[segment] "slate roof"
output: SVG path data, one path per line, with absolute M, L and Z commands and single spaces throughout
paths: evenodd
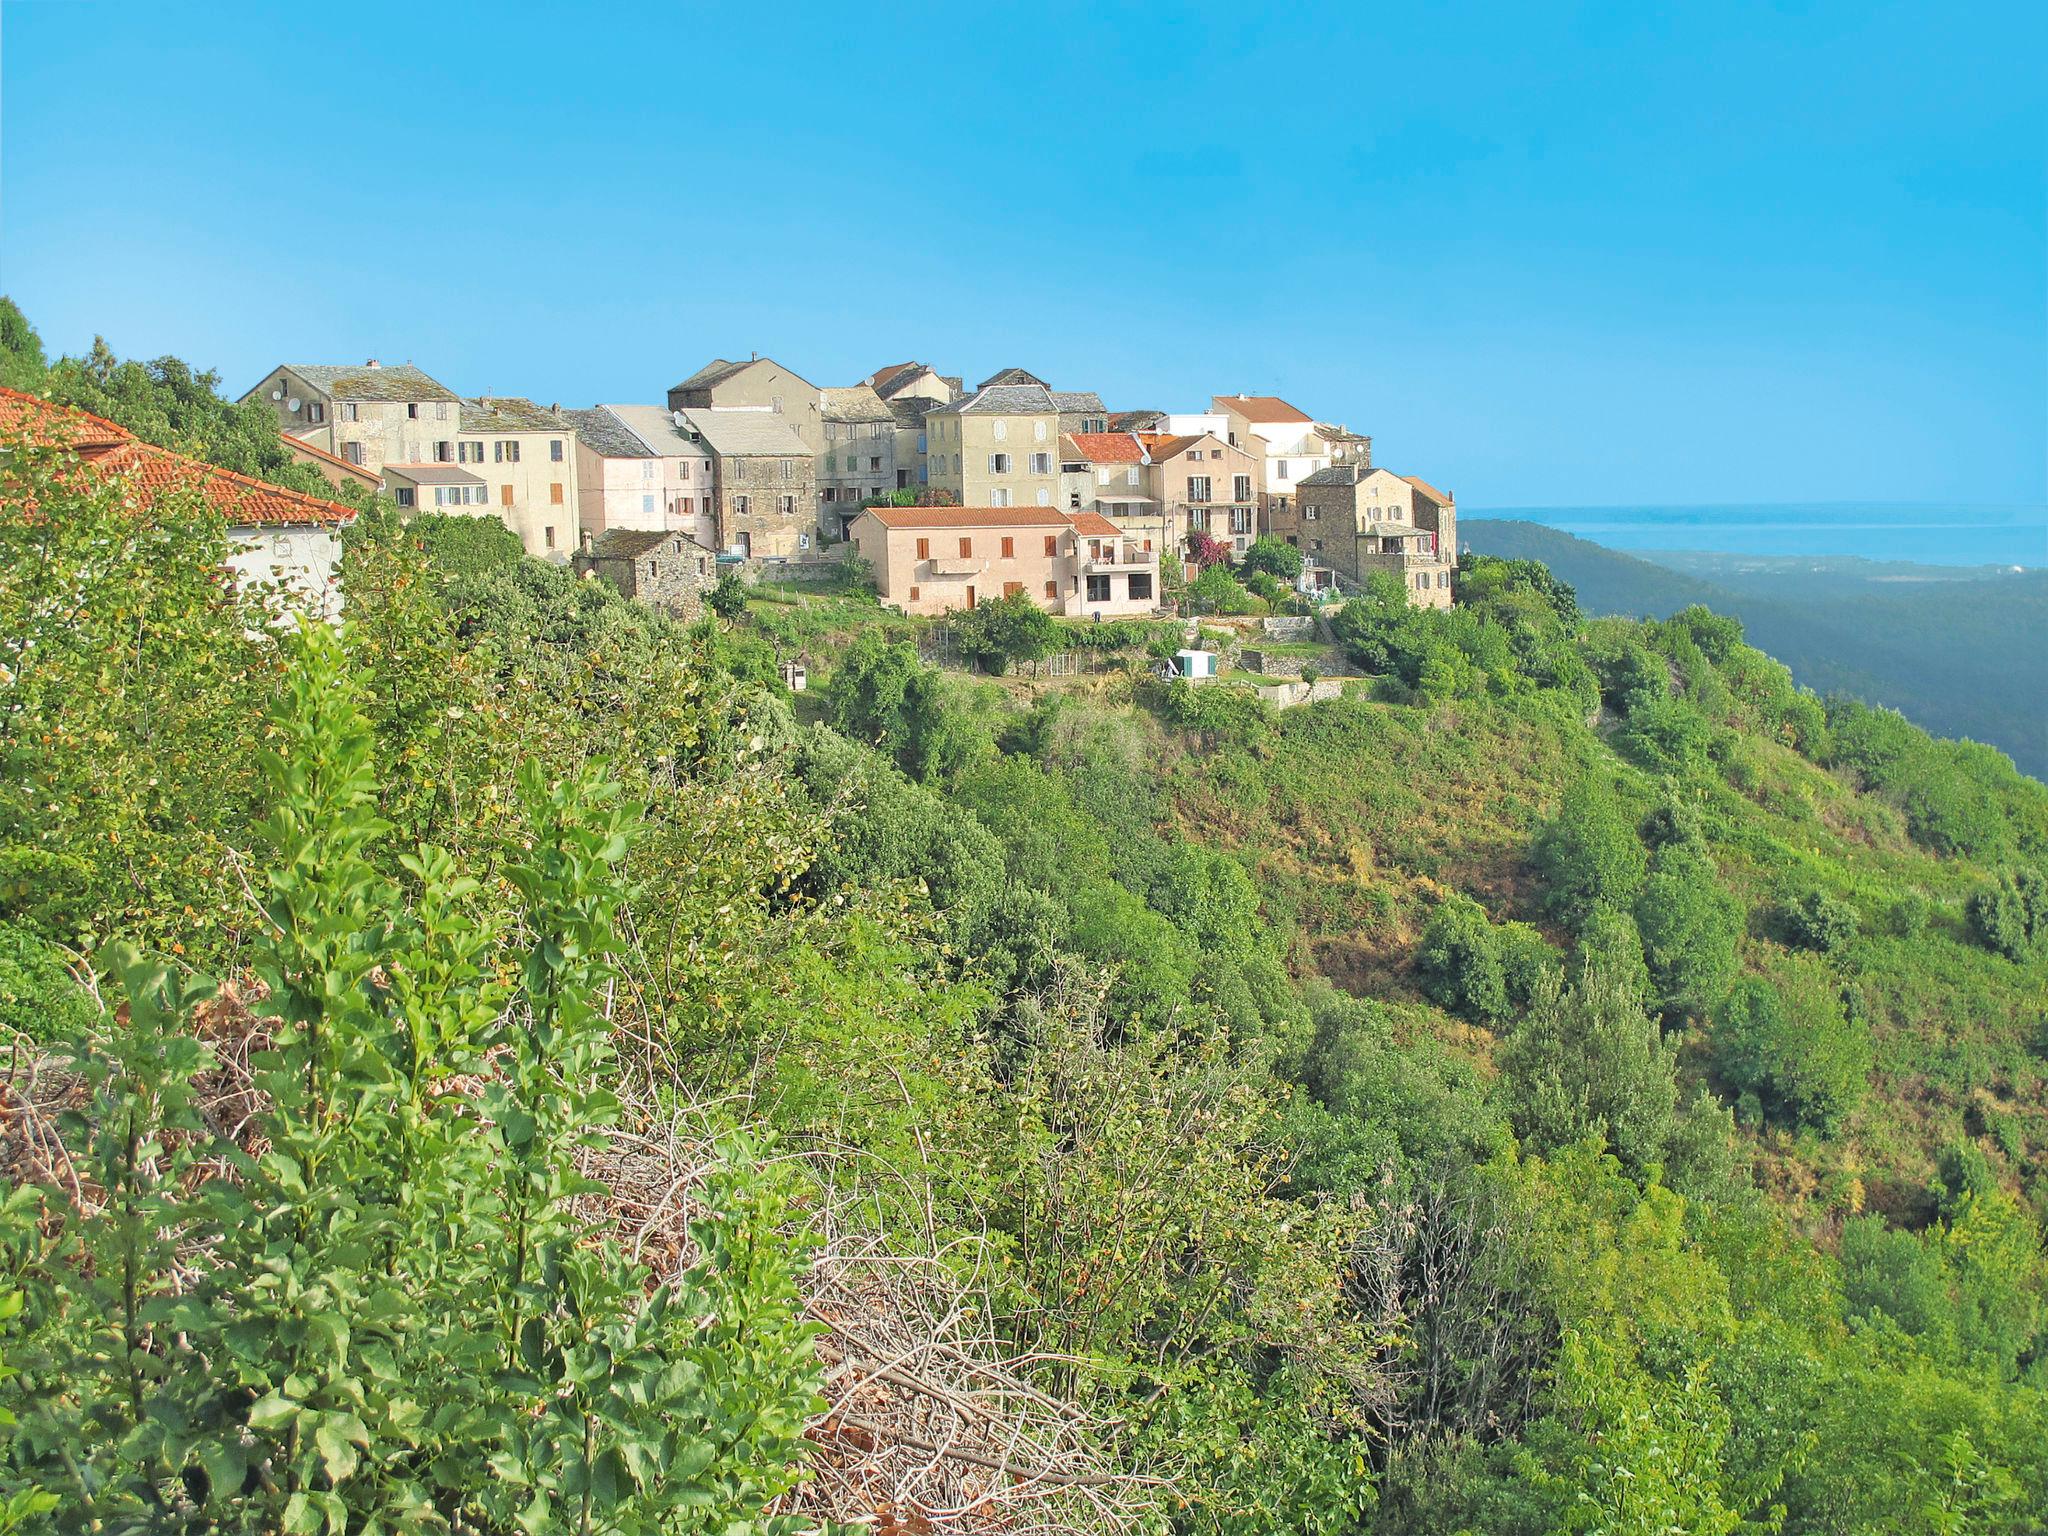
M 936 406 L 930 414 L 976 414 L 1001 415 L 1056 414 L 1058 407 L 1051 392 L 1041 384 L 1006 384 L 1002 385 L 985 385 L 973 393 L 951 402 Z
M 1315 433 L 1332 442 L 1346 442 L 1371 443 L 1371 436 L 1352 431 L 1344 426 L 1325 423 L 1316 423 L 1313 429 Z
M 1354 464 L 1339 464 L 1320 469 L 1295 481 L 1297 486 L 1354 486 L 1362 476 L 1374 472 Z
M 411 364 L 371 367 L 367 365 L 286 365 L 290 372 L 336 399 L 384 401 L 456 401 L 461 397 Z
M 1208 434 L 1185 435 L 1169 435 L 1153 433 L 1139 436 L 1154 463 L 1176 456 L 1205 440 Z
M 1061 411 L 1071 413 L 1100 413 L 1106 416 L 1106 408 L 1097 392 L 1052 391 L 1053 398 Z
M 557 412 L 546 409 L 523 397 L 480 397 L 461 401 L 459 429 L 465 432 L 523 432 L 527 431 L 565 433 L 573 430 L 572 424 Z
M 772 456 L 808 460 L 813 457 L 811 450 L 783 416 L 764 410 L 716 410 L 704 408 L 685 408 L 683 414 L 692 427 L 701 435 L 704 445 L 718 455 L 739 457 Z
M 982 382 L 978 388 L 986 389 L 992 386 L 1023 384 L 1035 385 L 1041 388 L 1050 388 L 1044 380 L 1022 368 L 1011 367 L 1002 369 Z
M 923 396 L 905 396 L 892 399 L 885 402 L 898 426 L 907 429 L 921 428 L 927 415 L 936 403 Z
M 1134 410 L 1113 413 L 1107 418 L 1110 431 L 1121 432 L 1153 429 L 1165 421 L 1168 413 L 1154 410 Z
M 894 422 L 894 415 L 875 389 L 866 384 L 843 388 L 826 388 L 821 390 L 821 419 L 841 423 Z
M 1421 536 L 1425 538 L 1430 537 L 1430 530 L 1402 522 L 1374 521 L 1362 525 L 1359 530 L 1360 535 L 1372 535 L 1384 537 L 1399 536 Z
M 1079 458 L 1092 463 L 1143 463 L 1145 456 L 1143 446 L 1133 434 L 1126 432 L 1107 432 L 1103 433 L 1063 433 L 1063 445 L 1072 445 L 1074 452 L 1067 457 Z
M 1454 505 L 1454 498 L 1449 494 L 1438 490 L 1426 481 L 1414 476 L 1402 476 L 1402 478 L 1432 500 L 1443 506 Z
M 1212 397 L 1212 409 L 1234 411 L 1251 423 L 1312 423 L 1311 417 L 1278 397 L 1257 395 L 1218 395 Z
M 889 366 L 871 375 L 864 381 L 886 400 L 909 389 L 929 370 L 935 374 L 947 390 L 946 399 L 961 393 L 961 380 L 957 377 L 939 375 L 927 364 L 913 361 Z
M 12 389 L 0 388 L 0 435 L 19 436 L 68 449 L 89 477 L 120 476 L 142 510 L 152 509 L 158 497 L 177 489 L 192 488 L 232 526 L 341 528 L 354 520 L 357 509 L 264 482 L 146 443 L 113 422 Z
M 456 464 L 441 462 L 420 462 L 416 463 L 387 463 L 384 467 L 386 473 L 418 485 L 481 485 L 486 483 L 483 478 L 460 468 Z
M 295 455 L 303 455 L 317 462 L 346 473 L 348 477 L 374 487 L 378 478 L 375 473 L 281 429 L 279 435 L 287 450 Z
M 602 405 L 585 409 L 570 409 L 562 413 L 576 430 L 581 443 L 604 458 L 646 458 L 655 456 L 653 449 L 635 434 L 609 409 Z
M 757 359 L 742 361 L 731 361 L 723 359 L 714 359 L 674 386 L 672 390 L 699 389 L 711 388 L 751 366 Z

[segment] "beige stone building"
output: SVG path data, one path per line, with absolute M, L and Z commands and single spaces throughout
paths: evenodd
M 1279 535 L 1298 545 L 1314 563 L 1330 567 L 1344 585 L 1360 586 L 1375 573 L 1388 573 L 1400 578 L 1414 606 L 1450 607 L 1457 551 L 1455 500 L 1418 479 L 1354 463 L 1321 469 L 1300 482 L 1296 507 L 1299 520 Z
M 827 388 L 820 392 L 824 450 L 818 461 L 818 524 L 831 540 L 844 539 L 846 527 L 864 500 L 892 494 L 899 485 L 896 460 L 898 421 L 889 404 L 868 384 L 844 388 Z
M 817 545 L 817 458 L 783 414 L 760 408 L 714 409 L 683 408 L 685 434 L 708 450 L 712 465 L 716 549 L 747 558 L 790 560 L 806 557 Z
M 904 395 L 886 401 L 893 418 L 893 444 L 896 490 L 922 490 L 929 485 L 928 439 L 927 415 L 936 402 L 920 396 Z
M 286 452 L 295 460 L 312 468 L 338 489 L 349 486 L 366 493 L 374 493 L 382 488 L 382 479 L 378 473 L 358 467 L 341 457 L 308 441 L 281 430 L 279 435 Z
M 280 365 L 240 399 L 259 401 L 273 410 L 283 433 L 378 477 L 387 463 L 454 462 L 461 401 L 456 393 L 411 364 L 386 366 L 373 359 L 361 365 Z
M 702 442 L 692 438 L 673 412 L 656 405 L 617 404 L 563 412 L 576 430 L 578 517 L 584 539 L 616 529 L 679 532 L 707 548 L 716 542 L 712 456 Z
M 1178 554 L 1185 531 L 1180 514 L 1162 507 L 1152 463 L 1142 436 L 1130 432 L 1064 433 L 1061 452 L 1061 506 L 1070 513 L 1088 511 L 1107 518 L 1128 535 L 1168 555 Z
M 972 608 L 984 600 L 1022 593 L 1052 613 L 1073 617 L 1115 617 L 1149 614 L 1159 603 L 1159 556 L 1098 515 L 1029 507 L 875 507 L 862 512 L 853 522 L 852 540 L 873 571 L 879 597 L 909 614 L 932 615 Z
M 1249 451 L 1258 462 L 1258 492 L 1260 512 L 1270 518 L 1291 511 L 1297 482 L 1332 464 L 1333 444 L 1316 433 L 1316 424 L 1308 414 L 1278 397 L 1240 394 L 1211 397 L 1211 411 L 1224 415 L 1228 422 L 1226 442 Z
M 943 375 L 930 365 L 918 362 L 904 362 L 878 370 L 863 381 L 885 401 L 919 397 L 935 404 L 943 404 L 959 396 L 963 391 L 961 377 Z
M 935 407 L 926 417 L 930 486 L 950 493 L 961 506 L 1056 508 L 1060 489 L 1059 405 L 1042 383 L 989 384 L 960 399 Z
M 816 456 L 825 450 L 818 388 L 773 360 L 756 355 L 746 362 L 716 359 L 668 390 L 667 402 L 671 410 L 762 409 L 784 419 Z
M 1206 534 L 1241 555 L 1258 535 L 1257 478 L 1260 464 L 1253 454 L 1213 433 L 1193 435 L 1138 434 L 1152 469 L 1151 484 L 1163 517 L 1189 535 Z
M 529 555 L 565 563 L 578 545 L 578 492 L 573 424 L 557 412 L 520 397 L 481 397 L 461 401 L 455 455 L 458 464 L 486 482 L 489 506 L 521 540 Z

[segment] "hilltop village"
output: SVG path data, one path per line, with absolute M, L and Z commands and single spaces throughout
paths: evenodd
M 1057 616 L 1090 620 L 1176 612 L 1174 597 L 1203 569 L 1240 560 L 1262 536 L 1290 547 L 1288 583 L 1309 600 L 1358 589 L 1377 572 L 1397 578 L 1416 607 L 1449 607 L 1457 551 L 1455 499 L 1425 480 L 1374 466 L 1371 439 L 1271 395 L 1216 394 L 1201 411 L 1109 410 L 1097 392 L 1060 390 L 1022 368 L 1005 368 L 973 387 L 920 361 L 885 366 L 849 387 L 819 387 L 770 357 L 711 361 L 669 388 L 662 404 L 540 405 L 525 398 L 465 397 L 413 365 L 279 365 L 241 398 L 269 405 L 293 454 L 335 482 L 390 495 L 403 508 L 499 517 L 534 557 L 573 565 L 652 605 L 691 614 L 722 570 L 838 564 L 853 556 L 883 602 L 908 614 L 936 616 L 1019 594 Z

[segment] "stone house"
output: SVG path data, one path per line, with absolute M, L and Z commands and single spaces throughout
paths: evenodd
M 669 389 L 667 399 L 670 410 L 704 410 L 761 409 L 784 419 L 815 455 L 825 452 L 818 388 L 773 360 L 756 355 L 745 362 L 716 359 Z
M 387 463 L 452 462 L 458 432 L 461 397 L 411 364 L 385 367 L 373 358 L 361 365 L 280 365 L 240 398 L 259 401 L 273 409 L 283 433 L 378 477 Z
M 716 553 L 676 530 L 617 527 L 597 535 L 585 534 L 585 542 L 572 561 L 578 576 L 605 580 L 625 597 L 688 620 L 702 611 L 705 595 L 719 578 Z
M 368 469 L 358 467 L 347 460 L 311 442 L 281 430 L 278 436 L 286 451 L 294 460 L 312 468 L 338 489 L 351 486 L 366 493 L 375 493 L 383 488 L 382 476 Z
M 91 480 L 119 479 L 138 511 L 152 515 L 176 508 L 180 494 L 195 496 L 224 520 L 230 547 L 228 565 L 239 585 L 280 584 L 303 613 L 328 620 L 340 617 L 342 596 L 337 584 L 341 533 L 357 516 L 356 508 L 280 487 L 149 444 L 113 422 L 12 389 L 0 388 L 0 437 L 23 438 L 64 450 Z
M 684 433 L 708 451 L 712 465 L 716 548 L 745 558 L 793 560 L 808 554 L 817 545 L 817 458 L 784 415 L 756 408 L 722 409 L 684 408 Z
M 1108 430 L 1108 413 L 1099 395 L 1092 391 L 1052 391 L 1053 397 L 1060 413 L 1060 431 L 1064 433 L 1100 433 Z
M 1139 434 L 1152 468 L 1151 483 L 1165 521 L 1190 535 L 1203 533 L 1231 547 L 1234 554 L 1242 554 L 1258 535 L 1257 462 L 1253 454 L 1211 432 L 1194 435 Z
M 1040 388 L 1049 389 L 1049 383 L 1024 369 L 1016 367 L 1009 367 L 1000 370 L 983 381 L 977 387 L 978 391 L 1005 385 L 1034 385 Z
M 490 486 L 488 505 L 521 540 L 528 554 L 559 563 L 566 562 L 578 543 L 578 490 L 573 425 L 557 411 L 520 397 L 481 397 L 461 401 L 455 460 Z
M 1332 444 L 1317 434 L 1312 418 L 1279 397 L 1239 394 L 1212 397 L 1211 410 L 1227 417 L 1226 442 L 1251 452 L 1259 464 L 1257 489 L 1261 516 L 1268 519 L 1291 512 L 1297 482 L 1332 463 Z
M 1073 617 L 1115 617 L 1150 613 L 1159 601 L 1159 557 L 1097 515 L 1031 507 L 889 507 L 868 508 L 853 521 L 852 540 L 872 570 L 880 598 L 909 614 L 932 615 L 973 608 L 984 599 L 1023 594 L 1052 613 Z
M 1106 423 L 1106 430 L 1111 432 L 1172 431 L 1169 413 L 1153 410 L 1131 410 L 1110 413 Z
M 1352 462 L 1327 467 L 1298 482 L 1298 523 L 1279 535 L 1298 545 L 1315 564 L 1330 567 L 1343 585 L 1360 586 L 1375 573 L 1388 573 L 1400 578 L 1414 606 L 1450 607 L 1456 558 L 1456 514 L 1453 500 L 1418 480 Z
M 678 530 L 707 548 L 716 544 L 712 458 L 702 442 L 690 437 L 673 413 L 662 406 L 618 404 L 562 412 L 575 428 L 579 525 L 585 537 L 615 529 Z
M 479 475 L 456 463 L 429 462 L 413 464 L 387 464 L 383 482 L 401 509 L 426 510 L 449 515 L 492 516 L 489 484 Z
M 941 375 L 932 366 L 918 362 L 906 362 L 880 369 L 862 381 L 871 388 L 886 402 L 904 398 L 920 398 L 942 405 L 963 393 L 961 378 Z
M 850 387 L 822 389 L 820 410 L 825 446 L 818 462 L 818 524 L 832 540 L 845 537 L 845 525 L 858 512 L 860 501 L 890 495 L 899 485 L 896 461 L 897 416 L 873 388 L 865 384 Z
M 934 407 L 927 415 L 929 484 L 951 493 L 961 506 L 1054 508 L 1059 493 L 1059 407 L 1051 391 L 1040 384 L 989 384 L 962 398 Z
M 896 489 L 923 489 L 929 482 L 927 414 L 936 402 L 920 396 L 904 395 L 887 401 L 893 423 L 893 447 Z

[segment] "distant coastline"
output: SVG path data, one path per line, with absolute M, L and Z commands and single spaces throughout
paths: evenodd
M 1467 519 L 1511 519 L 1533 522 L 1614 548 L 1638 553 L 1690 551 L 1777 557 L 1857 557 L 1873 561 L 1960 567 L 1995 566 L 2048 567 L 2048 505 L 1844 502 L 1670 506 L 1636 505 L 1578 506 L 1466 506 Z

